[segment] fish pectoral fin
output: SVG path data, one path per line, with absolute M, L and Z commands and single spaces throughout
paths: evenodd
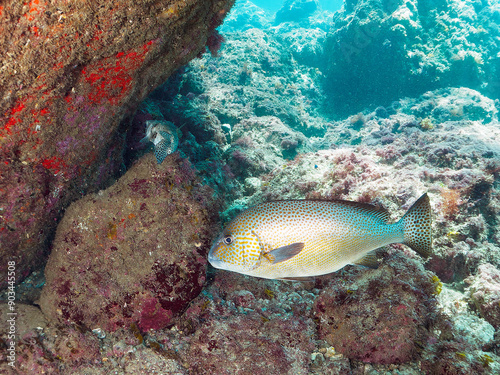
M 379 264 L 376 254 L 374 251 L 372 251 L 356 261 L 352 263 L 358 265 L 359 265 L 374 269 L 378 268 Z
M 277 248 L 267 253 L 264 253 L 263 256 L 273 264 L 276 264 L 287 260 L 292 258 L 296 255 L 300 253 L 304 247 L 305 243 L 294 243 L 289 245 Z
M 160 131 L 158 132 L 161 137 L 165 139 L 170 141 L 173 137 L 172 134 L 169 133 L 165 131 Z

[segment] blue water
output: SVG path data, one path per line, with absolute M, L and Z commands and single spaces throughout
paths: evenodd
M 283 0 L 256 0 L 251 2 L 255 3 L 254 4 L 269 12 L 275 12 L 279 10 L 282 6 L 284 2 Z M 343 0 L 320 0 L 319 3 L 322 9 L 325 10 L 332 11 L 332 12 L 340 9 L 343 3 Z

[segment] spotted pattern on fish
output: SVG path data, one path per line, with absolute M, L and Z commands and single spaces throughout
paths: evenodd
M 397 223 L 387 224 L 389 216 L 387 211 L 367 204 L 345 201 L 289 200 L 268 202 L 247 209 L 230 222 L 211 249 L 208 259 L 214 267 L 265 278 L 286 278 L 315 276 L 333 272 L 349 264 L 360 262 L 373 250 L 391 243 L 405 243 L 425 257 L 431 253 L 432 242 L 430 205 L 428 196 L 424 194 Z
M 177 147 L 177 143 L 175 140 L 173 135 L 164 131 L 158 131 L 157 135 L 153 141 L 154 147 L 155 156 L 157 160 L 158 164 L 161 164 L 166 157 L 167 156 L 175 151 Z
M 146 123 L 146 136 L 140 142 L 149 142 L 153 143 L 155 156 L 158 164 L 161 164 L 168 155 L 176 151 L 178 144 L 177 130 L 174 124 L 168 121 L 152 120 L 148 120 Z

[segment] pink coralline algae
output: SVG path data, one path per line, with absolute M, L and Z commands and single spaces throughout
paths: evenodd
M 211 190 L 198 183 L 192 173 L 184 172 L 190 168 L 187 162 L 172 153 L 160 167 L 149 153 L 133 166 L 115 185 L 97 194 L 88 196 L 70 206 L 58 228 L 52 251 L 45 272 L 47 282 L 43 289 L 40 304 L 45 315 L 51 319 L 65 324 L 72 323 L 92 329 L 100 328 L 106 331 L 113 331 L 136 324 L 142 332 L 172 325 L 173 320 L 200 291 L 205 280 L 206 252 L 209 245 L 208 220 L 208 205 Z
M 315 301 L 314 309 L 319 327 L 319 337 L 324 339 L 338 351 L 348 358 L 370 363 L 385 364 L 404 363 L 415 359 L 418 353 L 418 348 L 425 343 L 431 335 L 428 329 L 436 312 L 436 303 L 432 293 L 436 291 L 431 277 L 417 261 L 394 255 L 384 258 L 384 262 L 378 269 L 368 271 L 361 277 L 355 277 L 346 281 L 344 277 L 336 275 Z
M 216 275 L 213 283 L 190 306 L 182 318 L 180 329 L 189 334 L 188 345 L 180 354 L 190 359 L 190 369 L 193 374 L 220 375 L 245 374 L 264 375 L 305 375 L 309 373 L 310 353 L 314 347 L 314 324 L 309 315 L 309 311 L 314 296 L 300 285 L 295 286 L 281 282 L 246 277 L 228 272 L 223 272 Z

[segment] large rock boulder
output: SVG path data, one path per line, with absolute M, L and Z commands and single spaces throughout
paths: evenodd
M 166 1 L 126 0 L 93 2 L 76 0 L 36 1 L 20 2 L 16 0 L 5 0 L 0 8 L 0 197 L 0 253 L 3 258 L 17 261 L 17 280 L 25 277 L 36 264 L 45 259 L 48 241 L 52 238 L 61 210 L 81 195 L 106 185 L 110 177 L 117 172 L 121 163 L 124 130 L 117 132 L 121 119 L 132 111 L 141 100 L 174 71 L 205 50 L 205 44 L 212 44 L 212 51 L 221 41 L 215 30 L 231 7 L 233 0 L 176 0 Z M 0 265 L 0 288 L 5 287 L 6 261 Z
M 74 323 L 92 330 L 99 328 L 108 332 L 123 328 L 137 327 L 141 331 L 163 328 L 172 324 L 173 320 L 200 291 L 205 280 L 206 256 L 211 238 L 207 208 L 212 191 L 208 188 L 199 184 L 189 163 L 175 153 L 167 157 L 159 166 L 151 153 L 139 160 L 117 183 L 106 190 L 83 198 L 70 206 L 58 227 L 51 254 L 45 270 L 46 282 L 40 300 L 42 311 L 49 319 L 65 324 Z
M 436 302 L 432 295 L 439 291 L 430 274 L 415 260 L 407 259 L 395 253 L 392 257 L 387 257 L 378 269 L 367 272 L 360 277 L 351 279 L 347 282 L 345 277 L 334 277 L 328 287 L 324 289 L 316 301 L 314 308 L 318 324 L 320 339 L 324 339 L 338 351 L 348 358 L 371 363 L 388 364 L 403 363 L 415 359 L 419 343 L 424 343 L 431 335 L 428 328 L 435 317 L 437 310 Z

